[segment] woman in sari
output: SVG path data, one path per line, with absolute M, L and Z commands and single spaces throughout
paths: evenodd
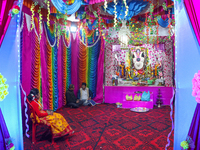
M 74 132 L 65 119 L 61 114 L 53 112 L 54 111 L 48 110 L 43 110 L 43 108 L 39 101 L 40 95 L 39 90 L 37 89 L 32 89 L 30 92 L 29 96 L 28 94 L 28 99 L 34 110 L 36 114 L 39 119 L 39 121 L 44 123 L 45 124 L 49 126 L 51 126 L 52 134 L 53 134 L 53 138 L 56 138 L 64 136 L 64 135 L 73 134 Z M 31 119 L 33 115 L 31 113 Z M 38 119 L 37 120 L 38 122 Z

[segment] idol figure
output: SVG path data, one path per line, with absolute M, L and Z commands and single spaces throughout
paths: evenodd
M 125 78 L 126 77 L 126 73 L 125 66 L 124 62 L 121 62 L 121 65 L 119 65 L 120 74 L 120 78 Z

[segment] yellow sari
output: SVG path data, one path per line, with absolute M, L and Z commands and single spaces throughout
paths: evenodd
M 49 126 L 51 126 L 51 131 L 53 135 L 53 138 L 61 137 L 68 134 L 72 134 L 74 132 L 65 119 L 61 114 L 53 112 L 53 113 L 54 114 L 43 117 L 41 117 L 39 118 L 36 114 L 36 121 L 37 123 L 41 123 L 45 124 Z M 38 104 L 38 109 L 39 107 L 40 112 L 44 112 L 44 113 L 46 112 L 42 110 L 41 104 Z M 33 115 L 31 112 L 31 116 L 30 116 L 33 122 L 34 124 L 35 122 L 35 121 L 33 117 Z

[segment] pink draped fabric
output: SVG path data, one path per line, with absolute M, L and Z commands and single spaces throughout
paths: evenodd
M 21 74 L 22 78 L 21 79 L 21 83 L 23 88 L 26 93 L 26 95 L 28 95 L 31 89 L 31 73 L 32 55 L 32 51 L 31 38 L 34 31 L 30 32 L 29 32 L 27 28 L 27 24 L 25 23 L 24 24 L 22 36 L 27 38 L 22 38 L 22 51 L 26 50 L 26 53 L 21 52 L 21 62 L 22 60 L 21 66 L 22 70 Z M 22 93 L 21 92 L 22 98 L 21 104 L 22 108 L 22 119 L 23 129 L 25 129 L 25 111 L 24 98 L 24 94 Z M 24 21 L 26 22 L 26 18 L 24 17 L 25 20 Z
M 200 11 L 199 7 L 200 5 L 200 1 L 198 0 L 184 0 L 185 6 L 187 10 L 188 14 L 189 17 L 195 33 L 198 41 L 200 46 Z
M 49 108 L 48 93 L 48 87 L 44 85 L 48 85 L 48 73 L 47 75 L 48 71 L 47 68 L 46 53 L 47 50 L 46 45 L 47 40 L 46 37 L 44 29 L 42 35 L 42 36 L 40 44 L 41 62 L 41 66 L 42 82 L 42 91 L 43 105 L 44 109 L 48 109 Z
M 77 32 L 75 40 L 74 39 L 72 33 L 70 37 L 71 37 L 71 52 L 72 50 L 71 57 L 71 83 L 74 84 L 75 88 L 74 92 L 76 96 L 79 88 L 78 81 L 78 60 L 79 44 L 79 40 L 78 33 L 80 32 Z M 66 87 L 67 89 L 69 88 L 67 87 Z
M 95 96 L 94 101 L 96 101 L 98 103 L 102 103 L 103 101 L 103 83 L 104 67 L 104 56 L 105 42 L 102 37 L 101 39 L 101 45 L 100 52 L 98 60 L 98 66 L 97 81 L 96 94 L 96 98 Z

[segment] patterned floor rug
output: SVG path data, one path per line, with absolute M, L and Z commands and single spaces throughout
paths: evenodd
M 57 112 L 62 114 L 66 119 L 75 132 L 73 135 L 63 137 L 55 140 L 55 144 L 51 144 L 51 136 L 46 126 L 38 126 L 36 135 L 37 143 L 33 145 L 31 142 L 31 131 L 30 134 L 30 138 L 26 138 L 24 135 L 24 149 L 27 150 L 164 150 L 167 143 L 167 136 L 171 129 L 171 122 L 169 114 L 170 112 L 170 106 L 164 106 L 160 108 L 154 107 L 154 109 L 148 112 L 144 113 L 139 113 L 133 112 L 128 109 L 116 108 L 116 105 L 112 104 L 101 104 L 94 106 L 83 106 L 77 109 L 67 108 L 62 108 L 59 110 Z M 167 150 L 173 150 L 173 133 L 170 137 L 170 145 Z

